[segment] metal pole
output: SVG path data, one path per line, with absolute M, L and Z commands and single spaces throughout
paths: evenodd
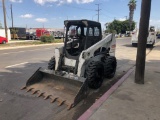
M 140 27 L 139 31 L 138 42 L 137 56 L 136 60 L 136 64 L 135 79 L 135 83 L 140 84 L 144 84 L 144 79 L 145 67 L 146 51 L 146 45 L 148 34 L 149 21 L 150 17 L 151 4 L 151 0 L 142 0 L 141 9 Z
M 99 21 L 99 13 L 100 9 L 99 8 L 99 4 L 94 4 L 98 6 L 98 10 L 95 11 L 98 11 L 98 23 Z
M 8 39 L 7 24 L 6 19 L 6 13 L 5 2 L 6 1 L 2 0 L 3 8 L 4 20 L 5 33 L 6 38 Z
M 99 3 L 98 5 L 98 23 L 99 21 Z
M 10 9 L 11 7 L 11 13 L 12 25 L 12 29 L 13 27 L 13 16 L 12 7 L 12 3 Z
M 127 19 L 126 20 L 128 19 L 127 16 L 123 16 Z

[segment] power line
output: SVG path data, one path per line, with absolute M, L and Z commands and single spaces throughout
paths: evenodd
M 67 4 L 63 5 L 66 7 L 73 8 L 77 9 L 84 10 L 94 11 L 94 9 L 83 8 L 81 7 L 77 7 L 70 5 L 65 5 Z
M 112 13 L 110 10 L 104 8 L 101 10 L 108 12 L 110 14 L 114 15 L 115 16 L 119 16 L 119 14 Z M 103 8 L 103 5 L 102 6 Z
M 127 21 L 128 17 L 127 19 L 128 16 L 124 16 L 126 19 Z
M 113 16 L 107 15 L 102 12 L 99 14 L 101 14 L 109 18 L 115 18 Z
M 8 14 L 6 10 L 6 13 L 7 17 L 10 21 L 11 19 Z

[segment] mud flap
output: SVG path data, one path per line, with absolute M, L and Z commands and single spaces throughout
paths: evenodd
M 85 78 L 81 77 L 72 77 L 64 73 L 46 69 L 40 68 L 28 79 L 28 80 L 25 87 L 21 88 L 27 90 L 27 92 L 31 91 L 33 95 L 34 94 L 38 94 L 37 98 L 38 97 L 43 96 L 45 100 L 46 99 L 51 99 L 51 101 L 52 103 L 56 101 L 57 101 L 59 106 L 63 104 L 65 104 L 69 107 L 66 108 L 70 109 L 76 105 L 87 96 L 88 92 L 88 88 L 87 81 Z

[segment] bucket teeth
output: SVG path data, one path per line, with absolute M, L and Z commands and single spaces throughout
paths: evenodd
M 52 99 L 51 102 L 52 104 L 54 102 L 59 98 L 57 97 L 53 98 L 50 99 Z
M 27 89 L 27 92 L 33 91 L 32 94 L 33 95 L 37 93 L 38 93 L 37 97 L 45 96 L 44 99 L 45 100 L 49 99 L 50 98 L 51 99 L 51 103 L 54 103 L 56 100 L 58 102 L 58 106 L 63 106 L 61 105 L 66 104 L 67 106 L 67 110 L 70 110 L 73 106 L 73 104 L 68 104 L 66 100 L 62 100 L 58 98 L 60 97 L 54 97 L 51 95 L 46 95 L 48 96 L 43 95 L 45 94 L 45 92 L 41 92 L 40 94 L 40 90 L 32 90 L 35 88 L 28 88 L 25 86 L 20 89 L 22 90 Z
M 45 95 L 45 92 L 40 92 L 40 90 L 32 90 L 35 88 L 28 88 L 25 86 L 20 89 L 22 90 L 27 89 L 26 93 L 27 92 L 33 91 L 32 94 L 33 95 L 37 93 L 38 93 L 37 97 L 39 97 L 44 96 L 44 100 L 51 99 L 51 103 L 54 103 L 56 100 L 58 102 L 58 106 L 62 106 L 64 104 L 68 105 L 67 106 L 67 110 L 71 110 L 69 109 L 73 108 L 73 104 L 66 103 L 68 102 L 65 100 L 59 99 L 59 97 L 54 97 L 51 95 Z
M 51 97 L 51 95 L 47 95 L 44 99 L 45 100 Z
M 27 88 L 26 86 L 25 86 L 20 89 L 23 90 Z
M 37 91 L 32 92 L 32 95 L 37 93 L 39 90 L 35 90 Z
M 44 93 L 40 93 L 37 97 L 41 97 Z
M 63 105 L 66 100 L 58 100 L 59 104 L 57 105 L 59 106 Z
M 73 104 L 69 104 L 71 105 L 68 105 L 67 110 L 70 110 L 73 106 Z
M 29 92 L 35 88 L 30 88 L 26 91 Z

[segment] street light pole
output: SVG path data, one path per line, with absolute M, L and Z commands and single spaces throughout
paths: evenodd
M 151 4 L 151 0 L 142 0 L 141 9 L 140 27 L 138 39 L 138 46 L 137 53 L 136 64 L 135 79 L 135 83 L 140 84 L 144 84 L 144 79 L 145 67 L 146 51 L 146 45 L 148 34 L 149 21 L 150 17 Z
M 5 0 L 2 0 L 3 8 L 4 20 L 5 33 L 6 38 L 8 39 L 7 24 L 6 19 L 6 11 L 5 4 Z

